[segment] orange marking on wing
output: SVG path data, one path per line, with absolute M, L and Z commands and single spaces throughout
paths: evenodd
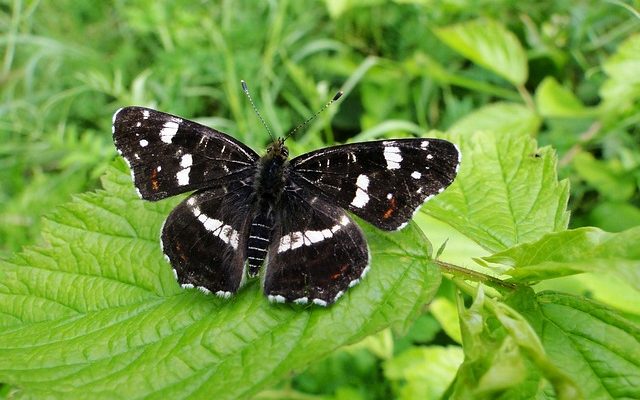
M 385 212 L 383 215 L 383 219 L 387 219 L 391 217 L 395 211 L 395 210 L 397 207 L 397 202 L 394 196 L 393 198 L 389 199 L 389 207 Z
M 182 260 L 182 261 L 186 263 L 188 259 L 187 258 L 183 251 L 183 249 L 179 241 L 176 244 L 176 250 L 179 254 L 179 255 Z
M 158 190 L 159 188 L 159 183 L 157 177 L 157 170 L 155 169 L 153 169 L 151 173 L 151 181 L 152 189 L 154 190 Z
M 331 275 L 330 278 L 332 280 L 336 280 L 338 279 L 345 274 L 349 267 L 349 264 L 344 264 L 340 266 L 339 271 Z

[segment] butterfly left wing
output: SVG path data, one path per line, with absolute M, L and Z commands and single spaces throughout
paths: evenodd
M 161 241 L 162 249 L 172 266 L 177 280 L 184 287 L 195 287 L 204 292 L 212 292 L 221 297 L 228 297 L 237 291 L 243 283 L 245 275 L 245 261 L 247 257 L 247 241 L 250 218 L 249 204 L 246 200 L 251 194 L 252 188 L 251 179 L 247 178 L 241 181 L 230 182 L 216 187 L 196 192 L 180 203 L 169 215 L 162 228 Z
M 448 141 L 428 138 L 430 139 L 403 139 L 357 143 L 332 147 L 311 152 L 295 158 L 291 162 L 291 179 L 302 188 L 350 211 L 379 228 L 386 230 L 402 229 L 425 202 L 442 191 L 452 183 L 457 173 L 460 160 L 460 153 L 456 146 Z
M 310 196 L 291 182 L 284 196 L 283 205 L 274 230 L 273 241 L 270 246 L 264 281 L 264 292 L 272 302 L 294 302 L 300 304 L 312 303 L 323 306 L 333 303 L 349 288 L 357 284 L 366 273 L 369 265 L 369 251 L 364 235 L 357 224 L 340 208 L 317 197 Z
M 113 117 L 113 139 L 118 151 L 129 165 L 136 188 L 141 198 L 154 201 L 185 192 L 217 185 L 222 180 L 235 180 L 254 171 L 258 155 L 248 147 L 228 135 L 197 123 L 173 115 L 142 107 L 126 107 L 117 111 Z

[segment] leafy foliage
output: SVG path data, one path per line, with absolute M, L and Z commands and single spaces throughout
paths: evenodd
M 0 251 L 7 256 L 0 263 L 0 382 L 0 398 L 306 398 L 519 398 L 603 399 L 640 397 L 640 300 L 639 232 L 640 220 L 640 89 L 638 72 L 640 39 L 635 6 L 620 2 L 563 1 L 553 2 L 378 0 L 178 3 L 144 0 L 130 2 L 16 1 L 2 5 L 0 140 Z M 259 150 L 268 139 L 237 83 L 246 78 L 270 128 L 279 136 L 320 108 L 340 86 L 345 92 L 341 103 L 325 112 L 289 144 L 294 154 L 342 141 L 421 135 L 444 137 L 456 143 L 464 154 L 458 179 L 449 189 L 429 202 L 407 231 L 388 235 L 364 226 L 373 255 L 372 274 L 330 309 L 269 305 L 255 281 L 228 302 L 178 287 L 159 249 L 157 236 L 163 220 L 177 199 L 150 204 L 136 199 L 125 164 L 116 160 L 109 132 L 112 111 L 126 104 L 146 105 L 188 117 L 230 133 Z M 435 254 L 421 230 L 440 248 Z
M 371 273 L 357 291 L 350 291 L 338 306 L 328 308 L 284 306 L 275 307 L 266 301 L 254 283 L 229 302 L 206 296 L 195 290 L 181 291 L 158 249 L 157 232 L 168 209 L 175 201 L 149 205 L 138 201 L 122 164 L 118 168 L 110 169 L 103 183 L 106 191 L 79 196 L 76 201 L 60 208 L 45 225 L 44 234 L 50 246 L 30 248 L 14 259 L 1 265 L 3 298 L 0 343 L 3 355 L 0 366 L 4 378 L 22 388 L 26 396 L 111 396 L 118 387 L 118 395 L 132 398 L 150 396 L 177 398 L 208 396 L 233 399 L 250 395 L 289 371 L 302 367 L 339 346 L 353 342 L 390 325 L 403 326 L 436 291 L 439 281 L 438 271 L 428 259 L 426 241 L 416 227 L 393 235 L 384 235 L 375 230 L 367 230 L 374 260 Z

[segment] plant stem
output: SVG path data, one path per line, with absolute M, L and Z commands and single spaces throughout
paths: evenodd
M 440 267 L 443 272 L 456 276 L 460 276 L 466 279 L 483 283 L 495 288 L 497 286 L 503 289 L 513 290 L 517 289 L 518 285 L 514 283 L 507 282 L 489 275 L 483 274 L 483 273 L 457 266 L 440 260 L 433 260 Z

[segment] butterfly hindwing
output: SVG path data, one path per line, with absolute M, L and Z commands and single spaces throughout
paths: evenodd
M 332 147 L 311 152 L 291 160 L 291 179 L 304 189 L 354 213 L 379 228 L 386 230 L 397 230 L 405 226 L 422 204 L 442 191 L 452 183 L 456 175 L 460 161 L 460 154 L 456 146 L 448 141 L 436 139 L 399 139 L 349 144 Z
M 326 202 L 319 197 L 305 198 L 298 193 L 288 193 L 285 202 L 286 210 L 275 227 L 273 241 L 270 247 L 264 282 L 264 291 L 271 301 L 279 302 L 312 303 L 325 306 L 334 302 L 350 287 L 358 283 L 369 268 L 369 250 L 364 236 L 358 225 L 340 208 Z
M 142 107 L 125 107 L 115 113 L 113 119 L 113 138 L 117 149 L 129 165 L 135 185 L 140 196 L 147 200 L 159 200 L 170 196 L 219 184 L 220 180 L 228 180 L 253 173 L 258 156 L 255 152 L 240 142 L 225 134 L 194 122 L 173 115 Z
M 162 248 L 174 269 L 177 281 L 184 287 L 196 287 L 205 292 L 212 292 L 223 297 L 227 297 L 236 292 L 241 285 L 245 274 L 246 245 L 249 223 L 249 202 L 243 201 L 251 192 L 251 180 L 244 180 L 194 193 L 182 202 L 170 213 L 162 229 Z

